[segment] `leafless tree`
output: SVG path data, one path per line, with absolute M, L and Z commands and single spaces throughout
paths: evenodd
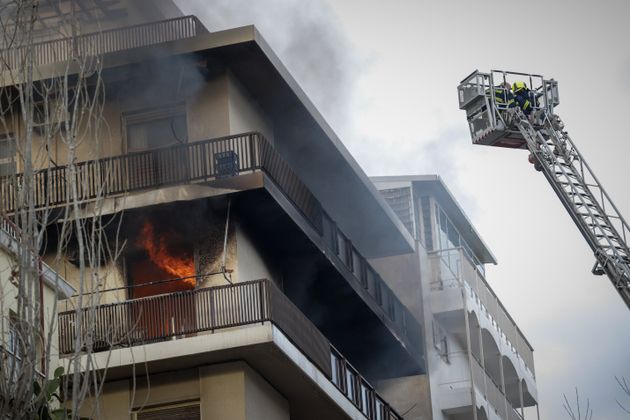
M 563 394 L 563 407 L 571 420 L 592 420 L 593 412 L 592 408 L 590 406 L 590 402 L 588 398 L 586 399 L 586 403 L 583 408 L 580 399 L 579 392 L 577 388 L 575 388 L 575 406 L 572 406 L 572 403 L 567 398 L 566 394 Z
M 51 35 L 65 41 L 43 47 L 36 36 L 40 11 L 40 0 L 0 0 L 0 139 L 10 163 L 3 167 L 13 174 L 3 173 L 0 182 L 1 211 L 11 220 L 5 222 L 13 227 L 17 245 L 14 250 L 15 260 L 10 270 L 1 274 L 0 293 L 1 336 L 12 354 L 13 363 L 4 363 L 0 369 L 0 412 L 10 418 L 34 418 L 43 405 L 47 404 L 45 392 L 33 393 L 34 387 L 45 389 L 52 371 L 57 366 L 51 366 L 52 343 L 56 342 L 56 317 L 51 317 L 45 324 L 43 313 L 42 264 L 40 256 L 52 249 L 58 262 L 67 259 L 70 252 L 78 271 L 77 295 L 72 301 L 75 312 L 74 349 L 68 360 L 70 368 L 61 390 L 67 401 L 63 406 L 67 413 L 78 413 L 88 397 L 98 394 L 102 388 L 103 376 L 95 375 L 92 356 L 95 311 L 103 281 L 102 267 L 106 261 L 115 260 L 119 253 L 116 241 L 108 241 L 104 233 L 105 225 L 99 214 L 82 214 L 81 204 L 89 181 L 98 201 L 102 196 L 106 175 L 87 178 L 79 159 L 98 158 L 101 142 L 108 141 L 107 125 L 103 119 L 104 87 L 101 72 L 102 63 L 92 38 L 82 36 L 82 24 L 74 12 L 78 0 L 64 0 L 66 11 Z M 54 223 L 59 233 L 54 244 L 47 242 L 47 231 Z M 13 303 L 4 303 L 12 291 L 3 289 L 8 284 L 16 289 Z M 55 62 L 55 66 L 43 66 L 43 55 Z M 11 305 L 12 313 L 5 309 L 4 304 Z M 50 312 L 57 313 L 57 301 Z
M 619 377 L 615 376 L 615 379 L 620 388 L 629 399 L 630 397 L 630 385 L 627 381 L 625 377 Z M 616 401 L 619 406 L 625 413 L 630 414 L 630 409 L 624 404 L 618 400 L 616 400 Z

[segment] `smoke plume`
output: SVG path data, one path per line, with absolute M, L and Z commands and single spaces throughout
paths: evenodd
M 320 111 L 333 127 L 340 128 L 347 119 L 350 100 L 354 89 L 359 69 L 359 58 L 341 28 L 340 23 L 329 5 L 323 0 L 300 1 L 296 0 L 270 0 L 253 2 L 245 0 L 178 0 L 177 4 L 185 14 L 194 14 L 213 32 L 235 27 L 254 24 Z

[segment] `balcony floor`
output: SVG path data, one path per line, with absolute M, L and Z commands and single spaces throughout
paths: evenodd
M 361 419 L 365 418 L 359 411 L 311 361 L 276 327 L 269 322 L 237 327 L 207 334 L 133 347 L 113 349 L 109 352 L 96 353 L 91 356 L 94 364 L 103 368 L 107 366 L 107 381 L 132 377 L 134 373 L 138 378 L 148 373 L 154 374 L 238 360 L 243 360 L 259 373 L 287 398 L 291 407 L 291 417 L 309 420 L 326 419 Z M 62 358 L 67 372 L 72 372 L 71 360 Z M 88 356 L 82 356 L 81 362 L 84 366 Z

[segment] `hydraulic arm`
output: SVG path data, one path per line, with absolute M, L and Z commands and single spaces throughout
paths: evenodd
M 546 80 L 537 75 L 499 71 L 487 73 L 474 72 L 458 86 L 460 108 L 466 110 L 472 137 L 473 143 L 495 146 L 528 149 L 536 166 L 544 175 L 594 253 L 596 261 L 592 271 L 596 275 L 606 274 L 626 304 L 630 309 L 630 250 L 627 243 L 630 232 L 630 228 L 589 166 L 565 130 L 563 123 L 553 110 L 559 104 L 558 85 L 554 80 Z M 526 115 L 518 105 L 501 100 L 496 88 L 516 80 L 525 81 L 531 93 L 531 112 Z

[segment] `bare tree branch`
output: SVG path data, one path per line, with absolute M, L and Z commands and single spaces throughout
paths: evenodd
M 590 406 L 590 402 L 588 398 L 586 400 L 586 405 L 583 409 L 580 402 L 579 392 L 576 386 L 575 391 L 575 406 L 574 408 L 567 398 L 566 394 L 563 394 L 563 407 L 569 416 L 571 420 L 592 420 L 593 412 Z M 581 411 L 584 410 L 584 413 Z

